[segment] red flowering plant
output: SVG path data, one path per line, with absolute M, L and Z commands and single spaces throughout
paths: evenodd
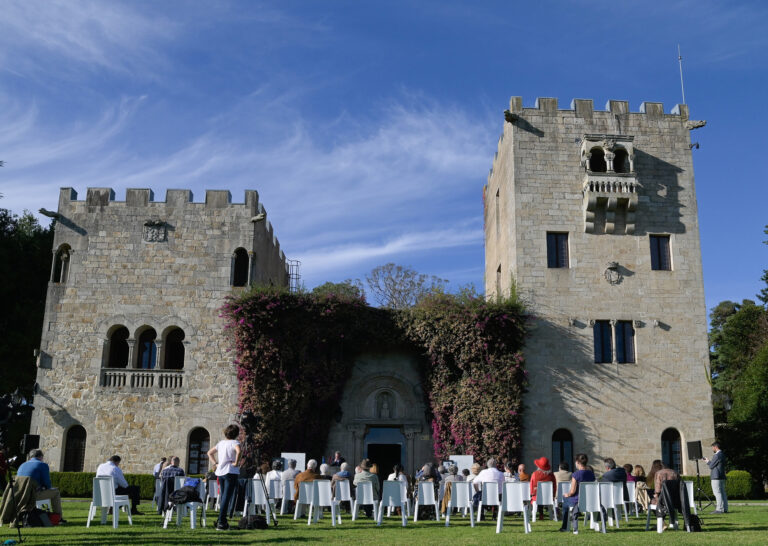
M 491 454 L 519 454 L 520 445 L 522 399 L 526 379 L 520 351 L 525 337 L 525 318 L 523 306 L 511 301 L 495 303 L 476 298 L 437 294 L 406 310 L 379 309 L 367 305 L 363 297 L 329 294 L 292 294 L 276 289 L 260 288 L 229 300 L 220 311 L 234 344 L 239 386 L 239 409 L 262 417 L 252 435 L 254 446 L 266 454 L 275 455 L 281 451 L 295 449 L 315 453 L 322 453 L 332 423 L 340 414 L 339 402 L 356 357 L 364 352 L 408 348 L 422 355 L 421 366 L 426 401 L 432 414 L 432 433 L 436 457 L 442 458 L 451 453 L 464 453 L 484 458 Z

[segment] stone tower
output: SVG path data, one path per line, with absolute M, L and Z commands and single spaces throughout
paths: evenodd
M 85 201 L 78 201 L 74 189 L 61 189 L 54 240 L 54 261 L 49 285 L 39 359 L 38 384 L 31 433 L 41 435 L 41 447 L 54 470 L 93 470 L 114 453 L 121 455 L 126 472 L 149 472 L 160 455 L 179 455 L 186 470 L 196 473 L 208 468 L 204 453 L 237 411 L 237 378 L 218 310 L 228 296 L 254 282 L 288 286 L 286 260 L 255 191 L 245 191 L 245 204 L 232 204 L 229 191 L 206 191 L 205 203 L 195 203 L 189 190 L 168 190 L 165 202 L 154 202 L 151 189 L 127 189 L 125 202 L 118 202 L 110 188 L 89 188 Z
M 626 101 L 609 101 L 605 111 L 595 111 L 591 100 L 574 99 L 569 110 L 560 110 L 556 98 L 539 98 L 534 108 L 523 108 L 521 98 L 513 96 L 484 193 L 486 294 L 507 296 L 515 289 L 536 316 L 525 353 L 531 382 L 526 398 L 524 453 L 526 462 L 543 455 L 570 462 L 576 452 L 586 452 L 592 460 L 613 457 L 619 463 L 641 464 L 647 469 L 653 459 L 664 459 L 686 472 L 693 472 L 685 442 L 713 438 L 711 391 L 708 381 L 708 348 L 697 209 L 689 131 L 704 124 L 689 120 L 687 105 L 679 105 L 666 115 L 661 103 L 642 102 L 639 112 L 630 112 Z

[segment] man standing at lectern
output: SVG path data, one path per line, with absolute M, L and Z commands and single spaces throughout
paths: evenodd
M 711 486 L 716 499 L 716 509 L 713 513 L 715 514 L 728 513 L 728 503 L 726 489 L 725 457 L 720 447 L 720 443 L 716 441 L 710 445 L 714 454 L 711 459 L 704 458 L 711 472 Z

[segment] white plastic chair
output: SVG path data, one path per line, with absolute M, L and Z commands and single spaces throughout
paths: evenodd
M 600 516 L 600 525 L 596 530 L 606 533 L 606 529 L 604 515 L 601 504 L 601 495 L 600 483 L 596 482 L 583 482 L 579 484 L 579 497 L 578 506 L 579 510 L 585 514 L 585 526 L 587 516 L 589 516 L 594 525 L 595 520 L 593 516 L 594 512 L 599 512 Z M 569 524 L 570 526 L 570 517 Z
M 331 507 L 331 520 L 332 526 L 336 526 L 337 513 L 338 507 L 338 502 L 333 500 L 330 480 L 314 480 L 312 490 L 312 496 L 309 511 L 307 524 L 311 526 L 314 510 L 314 520 L 316 524 L 322 516 L 324 507 Z M 341 522 L 339 516 L 339 524 Z
M 176 525 L 180 526 L 182 522 L 182 518 L 189 514 L 190 520 L 190 529 L 196 529 L 197 512 L 200 508 L 201 512 L 202 527 L 206 527 L 206 504 L 203 502 L 190 501 L 179 505 L 174 505 L 170 510 L 166 510 L 165 513 L 163 528 L 167 528 L 168 524 L 172 518 L 174 511 L 176 514 Z M 200 499 L 204 499 L 206 495 L 205 484 L 201 479 L 197 489 Z M 181 488 L 187 476 L 175 476 L 175 485 L 174 490 Z
M 505 482 L 502 492 L 502 501 L 498 511 L 496 534 L 500 533 L 503 527 L 504 512 L 522 512 L 524 521 L 524 533 L 530 533 L 531 529 L 528 516 L 528 507 L 525 503 L 526 490 L 530 494 L 530 484 L 527 482 Z
M 553 482 L 546 481 L 548 482 L 537 482 L 537 490 L 536 501 L 532 501 L 532 521 L 535 522 L 537 517 L 537 510 L 538 506 L 550 506 L 551 517 L 557 522 L 557 518 L 553 490 Z
M 220 493 L 218 481 L 215 479 L 208 479 L 207 482 L 207 493 L 205 499 L 206 510 L 207 508 L 208 510 L 210 501 L 214 501 L 214 510 L 219 510 L 219 505 Z
M 399 480 L 387 480 L 383 482 L 382 497 L 378 512 L 377 525 L 381 525 L 383 517 L 384 507 L 389 511 L 393 508 L 400 507 L 401 509 L 402 526 L 406 528 L 407 520 L 407 509 L 403 501 L 402 485 L 405 485 Z
M 162 480 L 156 477 L 155 482 L 155 487 L 152 501 L 151 505 L 152 509 L 158 508 L 160 500 L 160 496 L 162 491 Z
M 360 505 L 372 505 L 374 517 L 377 515 L 378 509 L 378 503 L 379 501 L 374 498 L 372 483 L 370 482 L 361 482 L 357 485 L 356 496 L 353 506 L 352 513 L 352 521 L 356 521 Z
M 337 480 L 335 488 L 335 499 L 339 504 L 340 509 L 340 502 L 350 502 L 350 510 L 352 507 L 353 500 L 351 496 L 350 482 L 347 478 L 343 480 Z M 341 511 L 339 508 L 339 522 L 341 522 Z
M 630 511 L 632 505 L 634 508 L 636 518 L 639 517 L 638 504 L 636 500 L 636 486 L 635 482 L 628 481 L 626 484 L 627 488 L 627 492 L 628 498 L 625 498 L 625 504 L 630 504 Z
M 684 481 L 685 484 L 689 501 L 689 507 L 693 514 L 697 515 L 697 510 L 694 495 L 694 481 Z
M 452 482 L 451 497 L 448 504 L 445 519 L 445 526 L 448 528 L 451 514 L 454 508 L 461 510 L 469 511 L 471 528 L 475 526 L 472 502 L 472 488 L 470 483 L 466 482 Z
M 411 500 L 407 493 L 407 484 L 404 480 L 397 480 L 401 484 L 402 502 L 402 510 L 405 510 L 406 514 L 406 518 L 411 516 Z M 391 516 L 392 507 L 387 507 L 387 517 Z
M 115 491 L 114 478 L 110 476 L 93 477 L 93 489 L 92 500 L 89 507 L 89 512 L 86 527 L 90 527 L 90 523 L 96 512 L 96 508 L 101 508 L 101 523 L 106 524 L 108 509 L 112 508 L 113 518 L 113 528 L 118 528 L 119 510 L 122 507 L 126 508 L 129 524 L 132 525 L 132 518 L 130 512 L 130 501 L 127 495 L 115 495 Z
M 486 506 L 500 506 L 499 493 L 499 484 L 496 482 L 484 482 L 480 484 L 482 488 L 481 499 L 478 506 L 477 516 L 477 522 L 479 522 L 484 508 Z
M 570 481 L 565 482 L 557 482 L 556 503 L 556 508 L 563 507 L 561 513 L 563 518 L 565 517 L 564 500 L 564 494 L 570 491 Z
M 620 515 L 619 515 L 617 506 L 618 506 L 617 500 L 622 499 L 623 496 L 616 500 L 616 490 L 613 482 L 599 482 L 600 494 L 600 502 L 604 509 L 605 508 L 608 519 L 608 526 L 614 526 L 614 517 L 616 527 L 619 528 Z M 613 510 L 613 515 L 611 515 L 611 510 Z M 620 486 L 622 484 L 618 482 Z
M 293 497 L 294 485 L 294 480 L 290 479 L 282 481 L 282 485 L 283 493 L 281 507 L 280 511 L 280 515 L 286 515 L 288 507 Z
M 620 519 L 620 515 L 619 510 L 623 510 L 625 522 L 628 522 L 628 516 L 626 504 L 627 500 L 624 494 L 624 482 L 613 482 L 613 491 L 614 505 L 617 519 Z
M 299 482 L 299 493 L 295 508 L 294 516 L 294 520 L 297 520 L 299 516 L 303 515 L 303 506 L 311 504 L 313 492 L 312 486 L 312 482 Z
M 247 482 L 250 495 L 247 494 L 244 504 L 243 517 L 249 515 L 252 510 L 254 514 L 257 507 L 265 510 L 267 525 L 271 524 L 271 517 L 274 507 L 266 495 L 262 480 L 259 478 L 253 478 Z M 248 497 L 250 496 L 250 503 Z
M 440 512 L 437 500 L 435 496 L 434 483 L 425 481 L 423 482 L 419 482 L 417 486 L 417 497 L 414 510 L 414 522 L 418 521 L 418 511 L 420 505 L 433 505 L 436 513 L 436 520 L 440 521 Z
M 283 496 L 282 484 L 281 480 L 277 479 L 273 479 L 268 481 L 268 490 L 270 498 L 276 505 L 278 500 L 282 500 Z

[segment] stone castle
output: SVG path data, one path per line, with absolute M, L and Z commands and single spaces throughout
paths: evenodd
M 486 293 L 490 297 L 516 290 L 537 316 L 525 353 L 531 381 L 526 399 L 524 457 L 551 456 L 555 464 L 583 450 L 596 459 L 609 456 L 645 465 L 660 457 L 690 473 L 684 442 L 713 437 L 711 393 L 707 380 L 708 351 L 698 227 L 689 130 L 702 124 L 688 119 L 687 106 L 680 105 L 667 115 L 659 103 L 642 103 L 639 113 L 630 113 L 626 102 L 610 101 L 605 111 L 595 111 L 590 100 L 574 100 L 569 110 L 558 110 L 557 99 L 538 99 L 535 108 L 523 108 L 520 97 L 513 97 L 485 191 Z M 206 451 L 237 412 L 237 378 L 217 310 L 229 295 L 253 283 L 290 284 L 289 268 L 255 191 L 246 191 L 244 204 L 233 204 L 228 191 L 207 191 L 204 203 L 195 203 L 189 190 L 168 190 L 165 202 L 156 202 L 150 189 L 128 189 L 123 203 L 107 188 L 89 188 L 84 202 L 68 187 L 59 196 L 52 271 L 39 357 L 38 385 L 31 432 L 41 435 L 41 446 L 54 470 L 90 470 L 115 452 L 121 454 L 127 471 L 148 472 L 155 459 L 174 452 L 190 474 L 207 469 Z M 328 450 L 339 448 L 350 461 L 369 455 L 384 465 L 402 460 L 409 471 L 431 458 L 431 439 L 415 356 L 395 353 L 359 356 L 341 402 L 342 413 L 330 432 Z M 301 451 L 301 446 L 286 446 L 287 451 Z

